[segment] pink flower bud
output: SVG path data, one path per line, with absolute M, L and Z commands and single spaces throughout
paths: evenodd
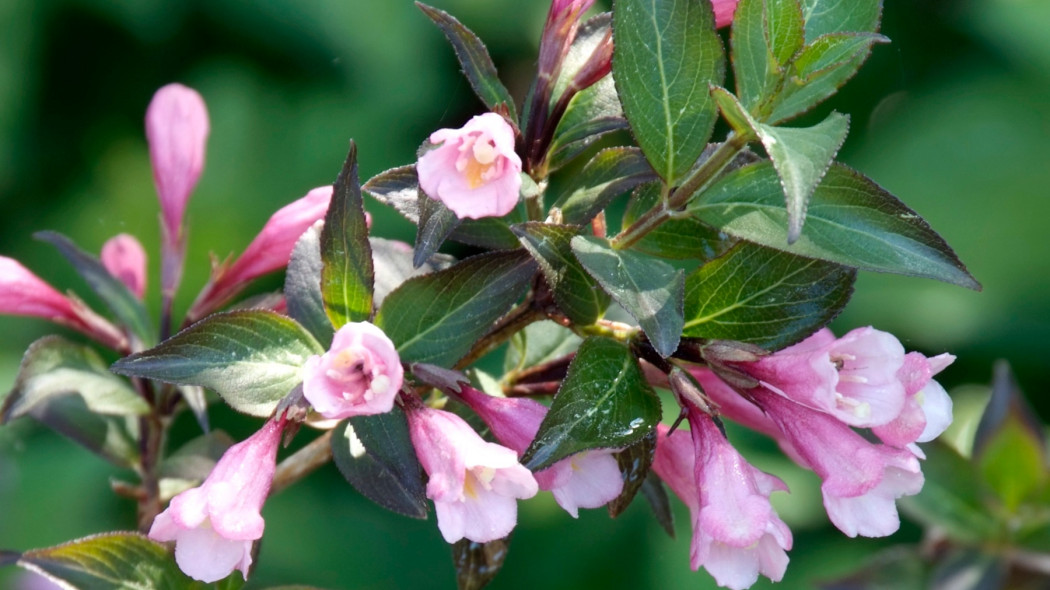
M 146 133 L 149 145 L 154 178 L 160 201 L 167 235 L 174 239 L 180 235 L 183 217 L 190 194 L 198 181 L 203 167 L 206 141 L 209 131 L 209 120 L 205 105 L 200 95 L 194 90 L 180 84 L 169 84 L 158 90 L 151 101 L 146 114 Z
M 732 22 L 739 0 L 712 0 L 714 11 L 716 28 L 720 28 L 728 25 Z
M 62 323 L 79 324 L 79 319 L 71 301 L 14 259 L 0 256 L 0 313 L 12 315 L 34 316 Z
M 122 233 L 109 239 L 102 247 L 100 258 L 102 263 L 111 274 L 120 280 L 140 299 L 144 296 L 147 278 L 146 273 L 146 253 L 138 240 L 131 235 Z
M 312 356 L 307 360 L 304 370 L 303 394 L 317 412 L 328 419 L 339 419 L 360 415 L 380 414 L 390 411 L 403 380 L 403 370 L 394 345 L 382 330 L 370 323 L 348 323 L 336 332 L 330 350 L 325 354 Z
M 516 525 L 518 499 L 530 498 L 538 492 L 537 483 L 532 474 L 518 462 L 517 454 L 512 450 L 497 444 L 484 441 L 463 419 L 449 412 L 419 406 L 409 408 L 408 417 L 410 436 L 418 458 L 429 478 L 426 489 L 427 497 L 434 501 L 439 529 L 447 542 L 452 543 L 464 538 L 483 543 L 506 537 Z
M 251 551 L 253 542 L 263 536 L 264 522 L 260 510 L 270 490 L 275 470 L 276 455 L 284 424 L 270 421 L 248 439 L 229 448 L 220 459 L 204 482 L 198 487 L 182 492 L 172 499 L 168 508 L 156 517 L 149 532 L 149 538 L 162 542 L 175 541 L 175 557 L 180 569 L 192 578 L 209 583 L 223 579 L 235 570 L 240 570 L 246 580 L 252 560 Z
M 416 164 L 420 187 L 427 195 L 443 203 L 459 217 L 476 219 L 485 217 L 505 215 L 514 209 L 518 201 L 521 184 L 521 160 L 514 150 L 514 131 L 502 117 L 495 113 L 487 113 L 474 117 L 461 129 L 441 129 L 431 134 L 429 141 L 439 146 L 425 153 Z

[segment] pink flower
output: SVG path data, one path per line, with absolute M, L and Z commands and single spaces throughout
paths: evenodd
M 103 265 L 112 275 L 120 280 L 140 299 L 144 296 L 146 285 L 146 253 L 138 240 L 131 235 L 122 233 L 109 239 L 102 247 L 100 258 Z
M 720 28 L 728 25 L 732 22 L 739 0 L 713 0 L 712 4 L 714 9 L 715 21 L 716 28 Z
M 518 462 L 517 454 L 512 450 L 497 444 L 484 441 L 463 419 L 449 412 L 420 406 L 408 410 L 410 436 L 421 464 L 428 475 L 427 496 L 434 501 L 439 528 L 445 540 L 451 544 L 464 538 L 481 543 L 506 537 L 517 523 L 517 499 L 530 498 L 538 492 L 537 483 L 532 474 Z
M 420 187 L 430 197 L 440 201 L 461 218 L 479 218 L 505 215 L 514 209 L 518 201 L 521 184 L 521 160 L 514 150 L 514 131 L 501 115 L 494 113 L 487 113 L 474 117 L 461 129 L 441 129 L 431 134 L 429 141 L 438 146 L 425 153 L 416 164 Z
M 578 508 L 597 508 L 606 504 L 619 496 L 623 488 L 623 478 L 614 455 L 617 449 L 597 449 L 574 454 L 534 474 L 540 490 L 551 490 L 557 503 L 574 518 L 578 518 Z M 462 386 L 459 397 L 466 403 L 488 424 L 496 438 L 503 444 L 517 452 L 520 458 L 535 437 L 549 408 L 533 400 L 524 398 L 503 398 L 488 395 L 467 386 Z
M 270 421 L 248 439 L 229 448 L 220 459 L 204 482 L 199 487 L 180 493 L 172 499 L 168 508 L 156 517 L 149 532 L 149 538 L 163 542 L 176 541 L 175 556 L 180 569 L 192 578 L 206 582 L 214 582 L 224 578 L 238 568 L 246 580 L 252 560 L 252 542 L 262 537 L 265 524 L 260 512 L 270 489 L 275 469 L 276 455 L 284 423 Z
M 887 425 L 873 427 L 872 431 L 884 442 L 893 446 L 902 447 L 908 446 L 914 452 L 922 456 L 913 443 L 920 442 L 929 442 L 941 434 L 952 422 L 952 401 L 942 386 L 931 378 L 956 360 L 954 356 L 946 353 L 930 358 L 916 352 L 910 352 L 905 357 L 904 364 L 897 375 L 906 388 L 906 398 L 905 405 L 900 415 Z
M 314 409 L 326 418 L 339 419 L 359 415 L 379 414 L 390 411 L 403 380 L 403 369 L 394 345 L 381 329 L 368 322 L 348 323 L 335 333 L 330 350 L 322 355 L 316 355 L 307 359 L 304 371 L 303 393 Z
M 146 113 L 146 133 L 149 145 L 154 177 L 161 205 L 166 234 L 173 240 L 180 235 L 183 217 L 190 194 L 198 181 L 203 167 L 206 141 L 209 131 L 209 121 L 207 111 L 202 98 L 196 91 L 180 84 L 168 84 L 154 94 Z
M 792 547 L 792 536 L 786 525 L 776 514 L 768 499 L 773 491 L 786 491 L 787 487 L 781 480 L 756 469 L 745 461 L 729 443 L 708 415 L 690 408 L 691 435 L 684 431 L 677 431 L 668 436 L 667 426 L 659 425 L 657 448 L 652 468 L 689 507 L 694 531 L 691 549 L 691 566 L 695 570 L 702 566 L 713 576 L 719 585 L 735 589 L 747 588 L 756 582 L 760 573 L 777 582 L 783 577 L 788 561 L 785 551 Z

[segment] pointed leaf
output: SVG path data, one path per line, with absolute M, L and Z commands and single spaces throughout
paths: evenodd
M 802 0 L 803 13 L 807 44 L 823 34 L 842 32 L 874 32 L 878 30 L 882 7 L 882 0 L 859 0 L 855 1 L 835 0 Z
M 517 117 L 514 102 L 509 92 L 499 80 L 498 74 L 486 47 L 480 39 L 470 30 L 453 17 L 441 10 L 416 2 L 416 4 L 443 32 L 452 46 L 463 71 L 475 93 L 490 110 L 497 111 L 501 108 L 506 108 L 512 123 L 517 121 Z
M 709 2 L 698 0 L 617 0 L 614 7 L 614 49 L 612 71 L 625 115 L 638 144 L 658 175 L 672 185 L 688 172 L 705 147 L 716 118 L 716 110 L 707 90 L 708 85 L 721 83 L 724 73 L 723 45 L 715 31 L 713 12 Z
M 153 348 L 122 359 L 113 365 L 112 370 L 119 374 L 154 379 L 167 382 L 202 386 L 214 390 L 237 411 L 256 416 L 265 417 L 270 415 L 278 402 L 302 381 L 302 368 L 309 356 L 323 353 L 324 349 L 305 329 L 290 318 L 269 311 L 255 310 L 215 314 L 193 325 Z
M 397 513 L 416 518 L 425 519 L 427 512 L 424 472 L 417 459 L 409 437 L 408 427 L 403 411 L 397 408 L 384 414 L 356 417 L 340 422 L 333 432 L 331 443 L 334 462 L 347 481 L 363 495 L 381 506 Z
M 656 431 L 653 430 L 639 442 L 629 446 L 615 455 L 624 483 L 622 493 L 607 505 L 610 516 L 614 518 L 623 513 L 631 503 L 644 484 L 650 471 L 656 448 Z
M 327 315 L 337 329 L 350 322 L 366 321 L 372 314 L 372 297 L 374 278 L 373 264 L 368 236 L 368 230 L 358 178 L 357 149 L 355 143 L 351 142 L 349 153 L 335 184 L 331 202 L 320 237 L 322 268 L 322 296 Z
M 386 296 L 411 277 L 424 275 L 447 268 L 456 262 L 454 257 L 444 254 L 434 254 L 421 266 L 416 268 L 413 262 L 413 248 L 407 244 L 399 241 L 373 237 L 370 241 L 373 255 L 375 274 L 375 284 L 374 301 L 377 306 L 381 305 Z
M 78 395 L 70 394 L 50 397 L 46 402 L 35 405 L 29 412 L 29 416 L 53 430 L 110 462 L 122 468 L 139 468 L 139 446 L 137 442 L 137 432 L 133 434 L 128 422 L 138 419 L 124 416 L 113 416 L 96 413 L 89 409 L 83 398 Z
M 602 315 L 609 304 L 610 298 L 587 272 L 573 254 L 570 242 L 580 231 L 579 226 L 562 226 L 537 222 L 532 222 L 512 227 L 524 246 L 538 263 L 552 291 L 558 307 L 574 322 L 581 325 L 591 325 Z
M 731 39 L 737 92 L 741 102 L 748 111 L 755 112 L 758 106 L 775 91 L 778 82 L 786 74 L 786 67 L 792 58 L 803 46 L 805 39 L 802 7 L 797 0 L 741 0 L 734 12 Z
M 374 321 L 393 341 L 403 362 L 422 362 L 449 367 L 467 353 L 475 341 L 491 328 L 491 324 L 503 314 L 521 297 L 536 269 L 535 264 L 525 251 L 488 253 L 463 260 L 448 269 L 408 280 L 386 298 Z
M 288 315 L 309 331 L 320 343 L 327 344 L 332 341 L 334 330 L 325 310 L 321 286 L 324 266 L 321 258 L 320 225 L 316 225 L 304 233 L 296 243 L 291 254 L 285 277 L 284 290 Z
M 178 385 L 177 389 L 181 397 L 193 414 L 203 432 L 209 432 L 210 426 L 207 411 L 208 403 L 204 389 L 198 386 Z
M 614 131 L 628 128 L 627 120 L 623 117 L 612 78 L 607 77 L 578 93 L 570 102 L 563 117 L 559 122 L 549 149 L 549 170 L 554 171 L 565 165 L 604 135 Z
M 671 538 L 675 538 L 674 519 L 669 497 L 663 483 L 655 473 L 650 470 L 642 484 L 640 491 L 648 502 L 658 522 Z
M 711 260 L 721 255 L 736 242 L 736 240 L 691 216 L 669 218 L 647 234 L 633 245 L 632 249 L 661 258 Z M 622 227 L 628 227 L 646 212 L 659 203 L 661 188 L 660 183 L 651 183 L 639 187 L 635 190 L 624 215 Z
M 532 471 L 540 470 L 573 454 L 590 449 L 625 447 L 641 441 L 652 432 L 660 418 L 660 402 L 646 380 L 637 361 L 625 345 L 610 339 L 595 337 L 583 341 L 567 375 L 540 427 L 535 439 L 522 456 L 522 463 Z
M 456 569 L 458 590 L 479 590 L 488 584 L 496 575 L 502 567 L 507 555 L 509 547 L 509 537 L 485 543 L 480 543 L 464 539 L 452 544 L 453 559 Z
M 843 309 L 850 297 L 856 274 L 854 269 L 823 261 L 799 256 L 745 242 L 741 242 L 721 257 L 706 264 L 686 278 L 684 336 L 746 342 L 774 351 L 803 339 L 828 323 Z
M 702 220 L 733 236 L 798 255 L 825 260 L 861 269 L 932 278 L 974 289 L 981 288 L 945 241 L 918 215 L 869 179 L 840 164 L 833 164 L 811 199 L 806 227 L 798 241 L 792 245 L 787 244 L 787 213 L 783 205 L 783 192 L 777 175 L 770 162 L 759 162 L 734 171 L 719 181 L 687 208 Z
M 663 356 L 669 356 L 676 350 L 681 336 L 684 321 L 683 316 L 684 273 L 662 261 L 634 251 L 613 249 L 607 240 L 590 236 L 575 236 L 571 242 L 573 251 L 584 267 L 601 285 L 605 290 L 637 320 L 656 350 Z
M 571 181 L 569 186 L 554 205 L 561 210 L 563 222 L 568 225 L 580 225 L 588 223 L 616 197 L 643 183 L 657 180 L 654 172 L 638 148 L 618 147 L 601 150 Z
M 460 223 L 460 219 L 453 212 L 440 202 L 427 196 L 423 191 L 419 191 L 419 218 L 413 258 L 413 266 L 419 267 L 438 250 L 444 242 Z

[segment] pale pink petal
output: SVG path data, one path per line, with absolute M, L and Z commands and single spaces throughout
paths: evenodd
M 580 453 L 558 462 L 546 472 L 557 468 L 565 473 L 556 480 L 557 485 L 548 488 L 543 485 L 540 472 L 535 475 L 541 489 L 550 489 L 559 505 L 574 518 L 578 518 L 578 508 L 597 508 L 603 506 L 619 496 L 623 488 L 623 479 L 617 462 L 611 451 L 596 450 Z
M 190 194 L 198 181 L 203 167 L 206 141 L 210 129 L 207 111 L 203 99 L 196 91 L 180 84 L 168 84 L 155 93 L 146 112 L 146 133 L 149 145 L 154 178 L 161 205 L 163 217 L 168 232 L 172 237 L 180 235 L 183 216 Z
M 403 381 L 403 369 L 394 345 L 381 329 L 368 322 L 350 322 L 336 332 L 330 351 L 308 358 L 304 367 L 303 394 L 319 414 L 330 419 L 341 419 L 353 416 L 380 414 L 390 411 Z
M 100 255 L 101 261 L 110 274 L 122 281 L 140 300 L 144 296 L 146 285 L 146 265 L 147 259 L 145 251 L 138 240 L 129 234 L 119 234 L 108 240 L 103 246 Z
M 228 540 L 208 527 L 204 527 L 183 530 L 177 535 L 175 554 L 176 562 L 181 570 L 192 578 L 208 583 L 215 582 L 225 578 L 246 561 L 249 566 L 251 562 L 251 541 Z M 243 566 L 242 572 L 247 580 L 247 566 Z
M 918 442 L 929 442 L 945 431 L 953 420 L 953 402 L 943 387 L 936 380 L 930 380 L 926 386 L 915 396 L 925 415 L 925 427 L 921 434 L 914 440 Z

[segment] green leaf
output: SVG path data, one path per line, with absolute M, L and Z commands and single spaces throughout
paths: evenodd
M 805 38 L 802 7 L 797 0 L 741 0 L 734 13 L 732 27 L 731 38 L 737 94 L 748 111 L 755 112 L 758 106 L 776 90 L 778 83 L 786 73 L 786 67 L 794 56 L 803 46 Z
M 288 315 L 304 327 L 321 343 L 330 343 L 334 334 L 333 326 L 326 313 L 321 289 L 323 268 L 321 257 L 320 228 L 316 225 L 304 233 L 297 241 L 292 251 L 286 273 L 284 289 Z
M 541 470 L 573 454 L 591 449 L 625 447 L 641 441 L 652 432 L 660 418 L 660 402 L 646 380 L 637 361 L 625 345 L 610 339 L 594 337 L 584 341 L 570 366 L 568 374 L 543 421 L 533 442 L 522 456 L 522 463 L 532 471 Z
M 818 37 L 829 33 L 846 32 L 874 32 L 878 30 L 882 7 L 882 0 L 802 0 L 803 13 L 807 44 Z
M 347 481 L 363 495 L 381 506 L 397 513 L 416 518 L 425 519 L 427 512 L 424 472 L 417 459 L 410 438 L 404 412 L 397 408 L 390 412 L 377 415 L 359 416 L 340 422 L 333 432 L 331 443 L 334 462 Z
M 71 394 L 51 397 L 44 403 L 35 405 L 29 412 L 29 416 L 99 456 L 122 468 L 137 469 L 139 464 L 139 446 L 137 440 L 137 418 L 99 414 L 90 410 L 81 396 Z
M 552 321 L 546 320 L 531 324 L 514 335 L 507 350 L 504 363 L 504 371 L 509 372 L 528 368 L 564 357 L 577 349 L 582 340 L 570 330 Z
M 815 259 L 803 257 L 745 242 L 741 242 L 721 257 L 704 265 L 686 278 L 685 299 L 685 324 L 682 336 L 748 342 L 767 349 L 776 350 L 801 340 L 829 322 L 842 310 L 850 298 L 856 274 L 854 269 Z
M 675 538 L 674 519 L 669 497 L 663 483 L 655 473 L 650 470 L 643 481 L 640 491 L 646 499 L 658 522 L 671 538 Z
M 524 246 L 538 263 L 552 291 L 558 307 L 574 322 L 581 325 L 591 325 L 602 315 L 609 304 L 610 298 L 580 264 L 572 252 L 570 241 L 581 229 L 577 226 L 562 226 L 537 222 L 532 222 L 512 227 Z
M 620 495 L 606 505 L 610 516 L 614 518 L 623 513 L 631 503 L 644 484 L 650 471 L 656 448 L 657 436 L 655 429 L 640 441 L 615 454 L 624 484 Z
M 370 241 L 372 248 L 375 272 L 374 302 L 377 306 L 381 305 L 386 296 L 393 291 L 409 278 L 430 273 L 447 268 L 456 262 L 454 257 L 444 254 L 434 254 L 421 266 L 417 268 L 413 262 L 413 248 L 407 244 L 399 241 L 373 237 Z
M 465 259 L 447 269 L 408 280 L 386 298 L 374 321 L 395 344 L 403 362 L 423 362 L 447 367 L 453 364 L 469 351 L 474 342 L 490 329 L 493 322 L 506 312 L 522 296 L 536 268 L 526 251 L 488 253 Z
M 30 413 L 36 405 L 45 404 L 52 398 L 69 395 L 76 395 L 82 398 L 88 410 L 94 413 L 118 416 L 138 416 L 147 414 L 151 409 L 146 402 L 127 381 L 110 373 L 107 365 L 97 353 L 89 347 L 71 342 L 59 336 L 46 336 L 31 344 L 23 358 L 14 387 L 6 397 L 0 410 L 0 425 Z
M 419 203 L 419 220 L 416 237 L 413 259 L 413 266 L 419 267 L 436 252 L 444 242 L 460 223 L 460 219 L 442 203 L 427 196 L 421 189 L 418 193 Z
M 996 535 L 999 527 L 986 504 L 991 492 L 984 486 L 973 465 L 941 441 L 934 441 L 922 447 L 927 456 L 923 466 L 925 481 L 923 489 L 918 495 L 902 498 L 899 505 L 911 517 L 928 526 L 937 526 L 951 538 L 965 542 L 982 542 Z
M 415 3 L 443 32 L 452 46 L 463 71 L 475 93 L 490 110 L 497 111 L 502 108 L 506 108 L 510 120 L 516 123 L 517 117 L 514 102 L 509 92 L 498 79 L 498 74 L 485 45 L 474 33 L 450 15 L 439 9 L 417 2 Z
M 452 545 L 453 560 L 455 564 L 458 590 L 479 590 L 488 584 L 496 575 L 502 567 L 507 555 L 509 547 L 509 537 L 484 543 L 480 543 L 464 539 L 458 541 Z
M 323 353 L 324 349 L 305 329 L 293 320 L 273 312 L 257 310 L 216 313 L 193 325 L 153 348 L 124 358 L 113 365 L 112 370 L 119 374 L 154 379 L 167 382 L 202 386 L 214 390 L 235 410 L 255 416 L 268 417 L 278 402 L 302 381 L 302 368 L 309 356 Z
M 558 77 L 553 86 L 551 97 L 552 107 L 561 97 L 571 81 L 587 63 L 606 35 L 610 33 L 612 25 L 612 12 L 602 12 L 588 19 L 580 24 L 562 61 Z
M 221 431 L 214 431 L 191 440 L 163 460 L 160 466 L 159 474 L 162 479 L 184 480 L 196 485 L 207 477 L 226 450 L 236 442 L 229 435 Z
M 984 548 L 966 547 L 950 547 L 939 559 L 928 581 L 928 587 L 938 589 L 965 588 L 972 590 L 997 590 L 1014 586 L 1006 582 L 1010 575 L 1011 565 L 1007 558 L 993 553 Z M 1023 584 L 1017 587 L 1024 588 Z
M 68 260 L 124 327 L 137 337 L 142 345 L 149 346 L 156 342 L 157 336 L 148 314 L 142 303 L 121 280 L 113 276 L 105 267 L 98 258 L 82 250 L 68 238 L 55 232 L 46 231 L 34 234 L 35 238 L 53 245 Z
M 684 272 L 660 260 L 638 252 L 612 249 L 607 240 L 590 236 L 575 236 L 571 243 L 573 251 L 584 267 L 618 303 L 624 307 L 639 323 L 657 352 L 666 357 L 674 353 L 680 340 L 684 321 L 683 314 Z
M 203 583 L 192 580 L 180 571 L 171 554 L 164 546 L 137 533 L 117 532 L 89 536 L 49 548 L 32 550 L 21 554 L 17 562 L 19 566 L 42 574 L 53 580 L 81 590 L 202 590 L 206 587 Z
M 321 289 L 325 310 L 334 327 L 338 329 L 347 323 L 368 320 L 372 314 L 372 297 L 374 278 L 373 264 L 361 191 L 358 179 L 357 146 L 351 141 L 349 153 L 342 169 L 335 183 L 331 202 L 320 237 L 321 259 L 323 264 Z
M 570 225 L 580 225 L 588 223 L 616 197 L 643 183 L 656 180 L 654 172 L 638 148 L 624 147 L 616 147 L 600 151 L 584 167 L 579 174 L 574 175 L 564 193 L 553 205 L 561 210 L 563 223 Z
M 926 579 L 928 574 L 919 546 L 897 545 L 881 551 L 863 562 L 861 566 L 847 575 L 819 583 L 818 587 L 824 590 L 922 590 L 929 587 Z
M 703 221 L 733 236 L 798 255 L 825 260 L 862 269 L 931 278 L 978 290 L 981 286 L 969 273 L 948 245 L 922 218 L 871 180 L 840 164 L 833 164 L 811 198 L 806 226 L 799 240 L 790 246 L 787 241 L 787 213 L 782 203 L 783 191 L 772 163 L 760 162 L 732 171 L 687 207 Z
M 611 132 L 628 128 L 627 121 L 623 117 L 612 78 L 606 77 L 597 83 L 579 92 L 570 102 L 555 131 L 554 137 L 549 148 L 549 171 L 560 169 L 601 137 Z
M 724 74 L 724 58 L 722 44 L 715 31 L 713 13 L 709 3 L 701 0 L 617 0 L 614 7 L 614 30 L 615 40 L 612 71 L 626 118 L 639 145 L 654 169 L 669 184 L 674 184 L 690 169 L 705 147 L 716 118 L 716 110 L 707 90 L 709 84 L 720 84 Z
M 735 243 L 734 239 L 691 216 L 670 218 L 649 232 L 633 245 L 631 249 L 661 258 L 710 260 L 719 256 Z M 659 203 L 661 188 L 660 183 L 650 183 L 636 188 L 624 215 L 622 227 L 628 227 L 646 212 Z

